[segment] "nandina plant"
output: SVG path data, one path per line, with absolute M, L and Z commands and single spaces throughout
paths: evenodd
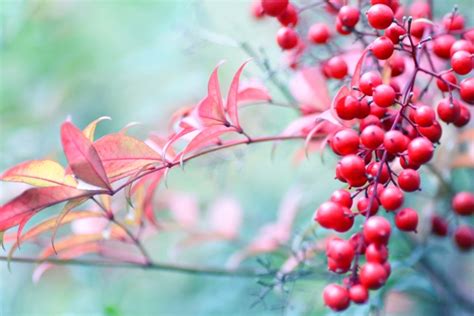
M 452 238 L 453 246 L 466 253 L 474 247 L 472 219 L 474 212 L 474 195 L 471 187 L 457 193 L 432 162 L 439 148 L 443 131 L 460 128 L 469 124 L 474 100 L 474 79 L 472 75 L 474 47 L 474 30 L 466 25 L 466 18 L 455 8 L 439 19 L 433 15 L 433 3 L 418 1 L 404 6 L 397 0 L 346 1 L 340 0 L 311 1 L 304 4 L 282 0 L 256 0 L 250 9 L 255 19 L 281 25 L 275 36 L 285 60 L 283 72 L 290 72 L 293 78 L 287 82 L 247 43 L 239 45 L 252 57 L 237 70 L 226 93 L 221 90 L 218 75 L 219 64 L 211 74 L 206 95 L 194 106 L 178 110 L 171 118 L 169 131 L 151 134 L 145 141 L 127 135 L 127 128 L 95 139 L 96 125 L 105 118 L 99 118 L 81 129 L 68 119 L 59 130 L 67 167 L 52 160 L 32 160 L 17 165 L 2 173 L 2 181 L 25 183 L 33 186 L 4 204 L 0 210 L 0 233 L 10 246 L 6 260 L 20 261 L 29 259 L 14 256 L 20 244 L 50 233 L 51 241 L 36 258 L 43 263 L 38 273 L 42 274 L 52 264 L 127 264 L 143 268 L 268 277 L 274 278 L 271 288 L 294 277 L 296 281 L 312 271 L 305 266 L 306 261 L 319 260 L 318 253 L 325 253 L 328 273 L 342 275 L 340 282 L 328 284 L 321 294 L 327 307 L 335 311 L 343 311 L 353 304 L 366 304 L 370 298 L 370 291 L 382 290 L 392 272 L 389 247 L 394 230 L 402 231 L 412 244 L 419 241 L 411 236 L 418 233 L 421 220 L 428 220 L 432 236 Z M 329 149 L 339 158 L 333 174 L 342 185 L 323 203 L 315 206 L 314 223 L 334 233 L 289 253 L 287 261 L 277 270 L 238 270 L 239 263 L 248 256 L 280 250 L 288 241 L 297 202 L 293 194 L 284 201 L 278 222 L 265 227 L 250 245 L 230 258 L 228 267 L 220 269 L 162 264 L 154 261 L 144 245 L 144 239 L 170 226 L 155 216 L 158 208 L 154 195 L 171 170 L 207 154 L 241 145 L 302 139 L 305 154 Z M 240 106 L 264 103 L 296 109 L 300 116 L 277 135 L 251 135 L 239 117 Z M 190 238 L 231 240 L 236 238 L 240 211 L 234 201 L 219 201 L 214 213 L 214 226 L 205 233 L 191 233 Z M 444 190 L 436 198 L 450 201 L 448 209 L 428 216 L 405 201 L 408 194 L 417 195 L 423 190 L 422 176 L 424 172 L 435 174 Z M 240 77 L 249 61 L 256 64 L 270 77 L 270 81 L 286 100 L 275 100 L 265 86 L 257 81 L 241 82 Z M 38 212 L 60 203 L 66 203 L 57 215 L 35 225 L 24 232 L 24 227 Z M 474 301 L 441 277 L 440 285 L 448 289 L 462 307 L 473 310 Z M 88 219 L 90 232 L 80 233 L 76 230 L 56 238 L 58 227 Z M 473 167 L 472 153 L 464 154 L 460 145 L 458 158 L 453 166 Z M 472 150 L 472 132 L 466 131 L 458 138 Z M 76 259 L 91 254 L 104 261 Z M 435 278 L 440 276 L 429 264 L 427 268 Z M 176 213 L 190 212 L 188 208 Z M 219 215 L 225 209 L 228 213 Z

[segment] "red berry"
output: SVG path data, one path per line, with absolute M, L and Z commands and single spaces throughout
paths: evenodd
M 418 125 L 423 127 L 427 127 L 431 126 L 436 118 L 434 110 L 431 107 L 424 105 L 417 107 L 414 113 L 414 120 Z
M 344 60 L 344 59 L 338 56 L 334 56 L 336 57 L 333 57 L 327 61 L 327 66 L 329 70 L 329 73 L 331 77 L 336 79 L 340 79 L 344 78 L 347 74 L 348 72 L 348 68 L 347 64 Z
M 349 241 L 353 246 L 354 250 L 358 253 L 365 253 L 366 244 L 362 234 L 361 232 L 357 232 L 350 237 Z
M 389 85 L 385 84 L 381 84 L 376 87 L 373 92 L 373 99 L 376 105 L 380 106 L 385 108 L 390 106 L 394 103 L 396 96 L 395 90 Z
M 450 89 L 450 85 L 449 87 L 448 83 L 457 84 L 457 78 L 452 72 L 448 72 L 441 75 L 441 78 L 436 79 L 436 83 L 439 89 L 444 92 L 448 92 Z
M 382 169 L 379 174 L 380 165 L 381 167 L 381 162 L 371 162 L 367 167 L 367 174 L 371 176 L 375 179 L 375 177 L 379 176 L 377 180 L 377 184 L 378 183 L 384 184 L 390 180 L 390 172 L 386 164 L 385 163 L 382 165 Z
M 416 211 L 410 208 L 405 208 L 401 210 L 396 213 L 395 218 L 395 224 L 397 228 L 403 231 L 416 231 L 416 230 L 418 223 L 418 215 Z
M 343 217 L 337 221 L 334 225 L 333 229 L 336 231 L 341 233 L 346 232 L 352 228 L 354 222 L 354 218 L 353 214 L 349 208 L 345 207 L 343 207 Z
M 340 9 L 338 14 L 338 18 L 344 26 L 351 28 L 355 26 L 359 20 L 360 14 L 359 10 L 355 7 L 354 7 L 346 5 Z
M 343 35 L 347 35 L 351 33 L 351 29 L 345 26 L 342 22 L 338 16 L 336 19 L 336 30 L 339 34 Z
M 447 221 L 443 218 L 437 215 L 433 215 L 431 222 L 432 226 L 431 227 L 431 232 L 436 235 L 441 236 L 446 236 L 448 233 L 448 225 Z
M 427 162 L 432 158 L 434 150 L 433 144 L 427 139 L 423 137 L 418 137 L 410 141 L 408 145 L 407 150 L 408 156 L 410 160 L 417 164 L 423 164 Z
M 359 105 L 357 110 L 356 113 L 355 117 L 359 119 L 363 119 L 367 117 L 370 113 L 371 108 L 366 98 L 364 98 L 357 104 Z
M 251 6 L 251 13 L 253 17 L 257 19 L 261 19 L 264 15 L 265 14 L 263 8 L 261 4 L 261 0 L 254 0 Z
M 391 40 L 387 37 L 385 35 L 374 40 L 371 46 L 372 48 L 372 52 L 375 57 L 380 60 L 385 60 L 392 56 L 394 49 L 394 45 Z
M 387 186 L 382 192 L 380 196 L 380 201 L 383 207 L 388 211 L 393 211 L 401 207 L 404 201 L 404 195 L 402 191 L 396 187 L 394 186 Z
M 459 225 L 461 226 L 457 227 L 454 233 L 454 238 L 455 242 L 460 249 L 464 251 L 470 250 L 474 245 L 474 228 L 466 225 Z
M 334 191 L 330 198 L 330 201 L 337 203 L 342 206 L 349 208 L 351 208 L 353 202 L 352 199 L 351 195 L 349 191 L 343 189 L 339 189 L 339 190 Z
M 383 4 L 377 4 L 372 6 L 368 11 L 367 14 L 368 21 L 371 26 L 376 29 L 385 29 L 391 25 L 393 20 L 394 16 L 392 9 L 388 6 Z
M 463 100 L 471 104 L 474 104 L 474 77 L 469 77 L 471 78 L 466 78 L 461 81 L 460 86 L 460 95 Z
M 316 212 L 315 219 L 320 225 L 326 228 L 333 228 L 337 223 L 337 222 L 342 220 L 344 216 L 344 210 L 339 204 L 329 201 L 320 205 Z
M 341 155 L 345 155 L 354 154 L 358 152 L 359 146 L 359 136 L 357 132 L 352 129 L 348 128 L 339 131 L 332 137 L 331 142 L 331 146 L 335 153 Z
M 367 127 L 375 125 L 376 126 L 381 127 L 382 125 L 379 118 L 375 115 L 371 114 L 365 118 L 361 120 L 359 126 L 360 126 L 360 130 L 364 131 Z M 371 109 L 372 111 L 372 106 Z
M 363 304 L 367 302 L 369 296 L 369 292 L 368 291 L 365 287 L 360 284 L 352 285 L 349 289 L 349 296 L 351 301 L 357 304 Z
M 413 16 L 415 18 L 426 18 L 428 17 L 431 10 L 430 6 L 428 2 L 420 1 L 414 1 L 410 6 L 409 11 L 409 15 Z
M 454 122 L 452 123 L 457 127 L 462 127 L 469 123 L 471 115 L 469 110 L 466 105 L 460 104 L 460 112 L 458 116 Z
M 443 18 L 443 24 L 444 28 L 448 31 L 452 31 L 461 30 L 464 28 L 465 20 L 464 22 L 464 17 L 457 12 L 453 12 L 455 13 L 450 13 L 446 14 Z
M 326 24 L 322 23 L 316 23 L 311 26 L 308 32 L 308 37 L 313 43 L 318 44 L 323 44 L 327 43 L 330 38 L 330 32 L 329 28 Z
M 363 228 L 363 232 L 364 238 L 367 242 L 372 243 L 383 244 L 387 244 L 390 237 L 391 230 L 391 226 L 388 220 L 383 217 L 379 216 L 373 216 L 368 218 Z
M 474 213 L 474 194 L 469 192 L 458 192 L 454 197 L 452 201 L 452 207 L 455 212 L 459 215 L 466 216 L 473 215 Z
M 344 120 L 350 120 L 354 119 L 360 106 L 359 104 L 360 102 L 354 97 L 350 95 L 347 96 L 339 99 L 336 104 L 335 107 L 336 112 L 339 118 L 343 119 Z
M 452 100 L 452 102 L 448 99 L 450 98 L 445 98 L 440 101 L 437 107 L 437 113 L 440 119 L 445 122 L 448 123 L 453 123 L 460 114 L 460 106 L 459 102 L 455 99 Z
M 326 255 L 340 264 L 340 265 L 345 266 L 350 265 L 353 259 L 355 254 L 353 245 L 349 241 L 337 238 L 332 238 L 328 243 L 326 249 Z
M 452 46 L 456 40 L 456 38 L 452 35 L 448 34 L 444 34 L 436 38 L 433 42 L 433 51 L 437 56 L 445 59 L 449 59 L 451 55 L 450 56 L 450 51 Z
M 298 22 L 298 13 L 294 6 L 292 4 L 288 4 L 288 5 L 285 10 L 282 14 L 278 15 L 277 20 L 284 26 L 295 26 Z
M 462 40 L 458 40 L 452 44 L 450 51 L 450 56 L 455 55 L 453 54 L 459 51 L 465 51 L 469 53 L 474 53 L 474 47 L 472 43 L 466 40 L 460 39 Z
M 388 257 L 388 250 L 386 246 L 382 244 L 378 244 L 372 243 L 367 246 L 365 253 L 366 259 L 368 262 L 383 263 L 387 261 Z
M 370 203 L 370 198 L 365 197 L 361 197 L 358 201 L 357 204 L 357 208 L 362 215 L 365 215 Z M 373 198 L 370 210 L 370 214 L 371 216 L 376 214 L 377 213 L 379 208 L 379 204 L 377 200 Z
M 349 293 L 346 288 L 336 284 L 330 284 L 325 287 L 323 294 L 323 299 L 325 304 L 330 308 L 335 311 L 342 311 L 348 308 L 350 304 Z
M 280 47 L 284 50 L 286 50 L 291 49 L 296 47 L 298 43 L 298 36 L 296 32 L 292 29 L 288 27 L 281 27 L 277 33 L 277 41 Z
M 401 75 L 405 70 L 405 63 L 404 58 L 400 55 L 393 55 L 388 61 L 391 71 L 391 76 L 394 77 Z
M 472 54 L 465 51 L 459 51 L 455 53 L 454 53 L 452 57 L 451 58 L 451 65 L 452 67 L 455 72 L 461 75 L 465 75 L 469 73 L 472 69 L 473 65 L 472 58 Z
M 420 177 L 419 173 L 415 170 L 411 169 L 405 169 L 400 172 L 400 173 L 398 177 L 398 184 L 401 189 L 406 192 L 413 192 L 419 189 L 420 185 Z
M 366 288 L 373 290 L 378 289 L 384 285 L 388 277 L 387 272 L 384 266 L 380 263 L 376 263 L 368 262 L 362 266 L 360 272 L 359 276 L 361 284 Z
M 401 36 L 406 34 L 405 29 L 395 23 L 392 23 L 385 31 L 385 36 L 386 36 L 391 40 L 394 45 L 400 42 L 400 37 Z
M 420 165 L 413 162 L 408 158 L 410 157 L 404 156 L 400 156 L 399 158 L 399 162 L 402 168 L 405 169 L 412 169 L 416 170 L 419 169 Z
M 261 0 L 261 4 L 264 11 L 267 15 L 275 17 L 283 13 L 287 7 L 289 2 L 288 0 Z
M 419 131 L 421 135 L 427 138 L 433 143 L 438 143 L 442 135 L 442 129 L 440 124 L 435 120 L 431 126 L 427 127 L 418 127 L 418 131 Z
M 370 71 L 365 73 L 360 77 L 359 83 L 359 87 L 360 91 L 366 95 L 372 96 L 373 90 L 376 87 L 381 84 L 382 84 L 382 79 L 379 73 L 378 73 L 374 71 Z
M 341 167 L 341 172 L 343 177 L 347 180 L 357 180 L 358 178 L 365 177 L 365 163 L 363 159 L 356 155 L 353 154 L 345 156 L 341 159 L 339 163 Z
M 419 20 L 414 20 L 411 25 L 410 34 L 411 35 L 416 38 L 420 39 L 423 35 L 425 32 L 426 25 L 427 25 L 425 21 Z
M 384 136 L 384 141 L 383 143 L 385 148 L 389 153 L 393 154 L 397 154 L 402 152 L 406 150 L 407 146 L 407 137 L 401 132 L 397 130 L 392 130 L 387 132 Z
M 378 147 L 383 143 L 384 139 L 384 133 L 383 129 L 378 126 L 374 125 L 370 125 L 363 129 L 360 135 L 360 140 L 363 145 L 367 148 L 372 150 L 377 148 Z

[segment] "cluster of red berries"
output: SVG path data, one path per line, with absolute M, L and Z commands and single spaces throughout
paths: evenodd
M 418 169 L 432 159 L 436 146 L 442 135 L 441 121 L 459 127 L 465 126 L 470 121 L 471 113 L 467 104 L 474 104 L 474 78 L 468 76 L 473 69 L 474 29 L 466 30 L 464 17 L 455 10 L 438 22 L 432 19 L 432 9 L 427 3 L 417 2 L 407 9 L 397 0 L 371 0 L 368 7 L 347 5 L 347 1 L 330 0 L 324 1 L 325 11 L 335 16 L 335 34 L 326 23 L 315 23 L 306 30 L 297 27 L 303 8 L 297 8 L 287 0 L 258 0 L 253 7 L 254 16 L 261 17 L 265 15 L 276 17 L 283 27 L 277 32 L 277 43 L 284 50 L 304 50 L 311 45 L 330 45 L 337 33 L 342 36 L 353 34 L 367 46 L 352 77 L 352 85 L 347 93 L 338 93 L 333 103 L 335 114 L 350 127 L 338 131 L 330 140 L 331 149 L 341 157 L 336 167 L 336 179 L 348 184 L 348 189 L 337 190 L 316 211 L 315 220 L 322 226 L 340 233 L 348 232 L 353 227 L 356 216 L 364 217 L 363 229 L 348 239 L 332 238 L 327 245 L 328 270 L 340 274 L 350 273 L 343 285 L 331 284 L 324 289 L 323 298 L 326 305 L 336 311 L 345 310 L 352 302 L 358 304 L 368 301 L 369 290 L 375 290 L 383 286 L 390 274 L 387 246 L 392 229 L 390 221 L 377 214 L 381 208 L 394 215 L 395 226 L 401 231 L 416 232 L 419 220 L 417 211 L 411 208 L 402 208 L 406 193 L 420 190 L 420 175 Z M 319 64 L 326 78 L 341 80 L 348 78 L 349 68 L 342 56 L 333 55 Z M 453 209 L 457 215 L 466 216 L 474 213 L 474 194 L 462 191 L 453 198 Z M 462 224 L 454 232 L 455 243 L 463 250 L 473 249 L 474 227 Z M 443 97 L 434 108 L 422 102 L 433 79 Z M 433 234 L 444 236 L 448 234 L 448 223 L 443 217 L 435 216 L 432 220 Z M 430 76 L 430 81 L 421 89 L 416 77 L 420 73 Z M 431 56 L 432 52 L 446 67 L 445 71 L 437 71 Z M 396 79 L 403 74 L 411 78 L 404 82 Z M 430 69 L 421 63 L 422 58 L 429 59 Z M 403 16 L 408 9 L 409 17 Z M 364 257 L 365 263 L 359 264 Z M 308 36 L 301 36 L 306 31 Z
M 457 219 L 455 228 L 452 235 L 455 243 L 460 250 L 464 251 L 468 251 L 474 248 L 474 227 L 464 224 L 459 224 L 459 219 Z M 467 217 L 474 215 L 474 194 L 470 192 L 459 192 L 452 198 L 452 210 L 456 216 Z M 449 232 L 449 223 L 444 217 L 437 215 L 433 215 L 431 219 L 431 233 L 436 236 L 443 237 L 448 236 Z

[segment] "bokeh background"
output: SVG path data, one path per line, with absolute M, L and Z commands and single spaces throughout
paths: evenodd
M 60 151 L 59 126 L 69 115 L 80 128 L 101 115 L 111 116 L 112 120 L 99 125 L 98 134 L 110 133 L 133 121 L 142 123 L 131 130 L 131 134 L 144 138 L 150 130 L 166 130 L 168 118 L 179 107 L 193 104 L 205 94 L 208 75 L 222 58 L 228 61 L 220 70 L 223 87 L 227 86 L 234 71 L 248 56 L 228 39 L 247 42 L 256 48 L 263 47 L 269 58 L 277 64 L 281 57 L 273 39 L 278 26 L 274 21 L 258 23 L 249 17 L 249 1 L 225 0 L 203 1 L 104 0 L 16 1 L 0 1 L 0 171 L 25 160 L 43 157 L 63 159 Z M 331 314 L 322 305 L 320 292 L 328 279 L 302 278 L 283 293 L 271 292 L 263 304 L 252 305 L 261 289 L 254 279 L 223 278 L 152 271 L 71 267 L 61 267 L 47 272 L 38 284 L 32 284 L 33 265 L 13 264 L 11 273 L 4 263 L 0 263 L 0 315 L 312 315 Z M 339 186 L 332 178 L 333 157 L 327 153 L 324 160 L 315 155 L 295 166 L 290 155 L 302 144 L 282 144 L 272 158 L 270 144 L 262 144 L 249 148 L 241 148 L 193 162 L 184 171 L 176 170 L 170 175 L 168 185 L 171 190 L 193 193 L 204 208 L 217 195 L 230 194 L 238 200 L 245 211 L 245 220 L 240 243 L 211 243 L 186 251 L 178 260 L 206 265 L 222 265 L 231 254 L 254 236 L 260 225 L 275 219 L 279 203 L 290 187 L 299 186 L 305 193 L 295 226 L 295 234 L 310 223 L 314 208 Z M 413 294 L 408 298 L 395 293 L 389 302 L 375 294 L 372 303 L 392 315 L 408 313 L 399 305 L 408 306 L 410 315 L 442 315 L 439 304 L 433 297 L 432 288 L 427 277 L 402 268 L 394 277 L 398 290 Z M 296 116 L 289 109 L 262 107 L 242 110 L 242 114 L 254 132 L 266 135 L 278 132 Z M 437 258 L 452 276 L 465 275 L 464 286 L 473 280 L 472 255 L 461 255 L 445 241 L 436 243 L 444 250 Z M 148 240 L 147 245 L 156 260 L 166 261 L 171 257 L 167 249 L 180 237 L 165 235 Z M 452 177 L 458 189 L 472 190 L 471 172 L 466 170 Z M 407 258 L 410 249 L 402 242 L 391 246 L 394 261 Z M 15 186 L 1 184 L 0 199 L 3 203 L 17 190 Z M 449 11 L 455 1 L 435 1 L 437 13 Z M 33 255 L 38 252 L 35 246 L 25 245 L 17 255 Z M 462 12 L 470 12 L 472 1 L 456 1 Z M 262 76 L 256 65 L 249 65 L 245 75 Z M 351 309 L 349 314 L 367 315 L 369 306 Z M 277 266 L 283 258 L 267 258 Z M 248 259 L 246 265 L 257 266 L 256 259 Z M 432 179 L 428 176 L 425 180 L 429 192 Z

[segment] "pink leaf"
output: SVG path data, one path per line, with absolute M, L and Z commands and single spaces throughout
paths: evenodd
M 159 153 L 155 151 L 142 141 L 127 135 L 121 133 L 117 133 L 104 136 L 95 142 L 94 145 L 101 160 L 108 178 L 113 182 L 135 173 L 148 165 L 160 162 L 162 161 L 162 157 Z
M 221 124 L 225 123 L 226 121 L 223 103 L 220 88 L 218 76 L 218 71 L 220 64 L 214 69 L 209 80 L 208 85 L 208 93 L 207 97 L 202 100 L 198 105 L 198 114 L 200 118 L 206 126 L 210 125 Z
M 265 86 L 259 82 L 254 80 L 252 81 L 241 82 L 239 85 L 239 90 L 237 98 L 239 106 L 240 104 L 251 102 L 267 101 L 271 100 L 271 96 Z
M 226 110 L 231 122 L 237 129 L 241 129 L 238 116 L 238 110 L 237 106 L 238 98 L 239 80 L 244 67 L 246 66 L 249 61 L 245 61 L 240 67 L 234 76 L 228 92 L 226 103 Z
M 64 186 L 56 186 L 52 187 L 34 188 L 25 191 L 20 195 L 0 207 L 0 231 L 22 224 L 32 216 L 43 209 L 56 204 L 75 198 L 89 196 L 98 192 L 96 191 L 86 191 Z
M 371 48 L 371 46 L 369 46 L 362 52 L 354 70 L 351 83 L 351 88 L 354 87 L 358 87 L 359 85 L 360 78 L 363 65 L 364 65 L 365 58 L 367 54 Z
M 225 133 L 235 131 L 237 130 L 233 127 L 228 127 L 221 125 L 217 125 L 215 126 L 211 126 L 205 129 L 195 136 L 178 156 L 182 160 L 186 154 L 196 151 L 216 140 L 216 138 Z
M 327 85 L 327 81 L 324 77 L 319 67 L 308 67 L 300 70 L 295 75 L 290 81 L 289 86 L 292 94 L 299 103 L 302 108 L 307 113 L 321 112 L 329 107 L 331 102 Z
M 111 190 L 110 184 L 99 156 L 89 139 L 75 126 L 70 122 L 65 122 L 61 127 L 61 139 L 65 155 L 74 174 L 80 179 L 90 184 Z

